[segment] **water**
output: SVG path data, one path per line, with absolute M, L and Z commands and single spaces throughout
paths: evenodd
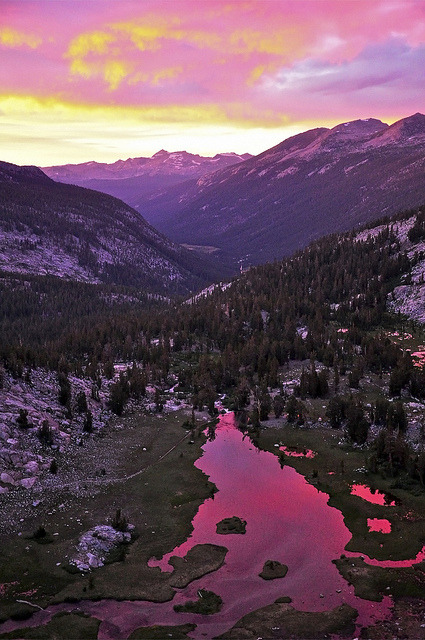
M 143 602 L 83 601 L 78 604 L 80 609 L 102 620 L 99 632 L 100 640 L 113 640 L 126 637 L 137 627 L 157 624 L 174 625 L 193 622 L 199 626 L 192 634 L 192 638 L 211 638 L 229 629 L 245 614 L 273 602 L 280 596 L 291 596 L 294 608 L 305 611 L 326 611 L 346 602 L 359 611 L 358 624 L 365 625 L 388 616 L 391 600 L 387 597 L 379 604 L 357 598 L 352 587 L 341 576 L 332 561 L 340 557 L 352 535 L 344 524 L 342 513 L 327 504 L 329 496 L 307 482 L 304 477 L 288 466 L 281 468 L 278 458 L 269 452 L 259 451 L 236 427 L 233 413 L 220 417 L 215 439 L 205 443 L 203 456 L 195 463 L 218 487 L 218 492 L 201 505 L 193 521 L 193 532 L 187 541 L 159 560 L 152 559 L 149 564 L 159 566 L 164 571 L 172 571 L 168 561 L 172 555 L 184 556 L 195 544 L 210 543 L 228 547 L 225 564 L 217 571 L 200 578 L 178 592 L 171 602 L 158 604 Z M 173 605 L 197 598 L 196 591 L 201 588 L 212 590 L 223 598 L 223 607 L 219 614 L 209 616 L 173 612 Z M 221 535 L 216 533 L 216 524 L 225 517 L 237 516 L 247 521 L 246 534 Z M 258 576 L 266 560 L 276 560 L 288 566 L 286 578 L 267 581 Z M 36 613 L 29 622 L 31 626 L 45 622 L 47 617 L 60 609 L 52 607 L 49 612 Z M 70 610 L 76 605 L 61 605 L 61 610 Z M 382 567 L 386 562 L 375 562 Z M 4 624 L 2 631 L 9 630 Z
M 372 489 L 366 485 L 358 484 L 353 484 L 352 487 L 351 494 L 360 497 L 365 500 L 373 504 L 384 506 L 395 506 L 397 502 L 396 498 L 390 494 L 377 490 Z

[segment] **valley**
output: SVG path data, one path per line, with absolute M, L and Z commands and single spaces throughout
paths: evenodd
M 347 638 L 424 637 L 423 614 L 425 531 L 425 369 L 424 297 L 425 211 L 422 204 L 383 218 L 384 201 L 371 222 L 319 239 L 281 259 L 242 269 L 230 279 L 236 268 L 209 241 L 188 251 L 161 235 L 134 210 L 115 198 L 76 186 L 55 183 L 37 168 L 0 164 L 2 196 L 0 391 L 0 581 L 1 585 L 0 638 L 207 638 Z M 421 140 L 422 119 L 414 117 L 391 128 L 371 119 L 339 130 L 309 132 L 300 140 L 285 142 L 285 154 L 328 145 L 334 154 L 335 137 L 366 142 L 407 137 Z M 241 172 L 250 158 L 222 171 Z M 204 185 L 223 173 L 203 175 Z
M 423 82 L 425 63 L 425 2 L 411 0 L 0 0 L 0 640 L 425 640 L 425 106 Z

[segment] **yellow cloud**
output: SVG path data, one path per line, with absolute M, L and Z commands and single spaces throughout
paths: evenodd
M 262 53 L 272 55 L 280 55 L 292 52 L 297 43 L 299 38 L 294 30 L 290 29 L 282 29 L 276 30 L 268 34 L 250 29 L 237 30 L 232 33 L 229 38 L 230 51 L 233 53 L 245 54 L 243 53 Z
M 78 58 L 71 62 L 70 70 L 72 75 L 76 75 L 81 76 L 87 79 L 93 76 L 93 70 L 91 66 L 83 60 Z
M 196 45 L 199 48 L 209 48 L 215 50 L 219 49 L 222 43 L 222 37 L 215 33 L 199 30 L 183 30 L 181 29 L 177 30 L 173 29 L 167 33 L 167 37 L 172 40 L 177 40 L 179 41 L 184 40 Z
M 131 70 L 128 64 L 121 61 L 116 60 L 106 61 L 103 71 L 103 76 L 106 82 L 108 83 L 110 90 L 115 90 L 126 76 L 128 76 Z
M 81 34 L 72 41 L 64 57 L 71 59 L 70 66 L 70 75 L 82 77 L 86 79 L 100 77 L 107 83 L 109 90 L 115 91 L 125 78 L 129 84 L 146 83 L 156 86 L 181 74 L 184 69 L 179 66 L 168 67 L 147 72 L 141 71 L 134 73 L 134 63 L 127 61 L 131 59 L 131 54 L 136 48 L 140 51 L 155 50 L 161 47 L 160 38 L 180 39 L 186 35 L 177 31 L 169 31 L 163 26 L 140 25 L 132 23 L 115 23 L 109 27 L 114 34 L 104 31 L 95 31 Z M 203 34 L 198 34 L 200 40 Z
M 16 48 L 26 46 L 32 49 L 36 49 L 40 46 L 42 42 L 41 38 L 33 34 L 29 34 L 5 27 L 5 28 L 0 29 L 0 45 L 10 48 Z
M 132 64 L 122 59 L 129 45 L 142 50 L 149 48 L 154 50 L 157 46 L 154 42 L 159 33 L 158 29 L 146 27 L 135 27 L 130 24 L 121 24 L 112 26 L 114 33 L 107 31 L 96 31 L 83 33 L 72 40 L 64 57 L 71 59 L 70 66 L 71 75 L 80 76 L 86 79 L 100 77 L 106 82 L 111 91 L 116 90 L 125 78 L 129 77 L 133 68 Z
M 0 110 L 6 116 L 23 116 L 36 119 L 41 122 L 79 122 L 83 121 L 104 123 L 129 122 L 138 123 L 145 122 L 149 123 L 154 122 L 192 123 L 196 121 L 206 123 L 226 121 L 226 116 L 222 108 L 216 105 L 192 105 L 188 106 L 172 105 L 157 105 L 125 106 L 115 105 L 107 106 L 103 105 L 66 102 L 54 96 L 43 98 L 10 94 L 0 94 Z
M 143 125 L 173 125 L 187 127 L 202 125 L 229 126 L 245 129 L 259 126 L 268 129 L 278 126 L 287 126 L 290 122 L 285 114 L 266 109 L 255 109 L 248 104 L 228 103 L 224 106 L 216 104 L 207 105 L 203 104 L 181 105 L 174 104 L 164 105 L 155 104 L 136 106 L 89 104 L 66 102 L 57 97 L 39 98 L 32 96 L 0 95 L 0 110 L 5 117 L 30 122 L 37 122 L 37 127 L 43 123 L 61 129 L 65 126 L 72 128 L 82 122 L 91 123 L 89 129 L 112 127 L 117 123 L 124 130 L 128 127 L 139 127 Z
M 227 38 L 216 32 L 190 28 L 183 28 L 177 19 L 154 16 L 146 17 L 144 22 L 118 22 L 107 25 L 104 29 L 80 34 L 72 40 L 65 55 L 70 61 L 70 72 L 72 76 L 79 76 L 86 79 L 102 77 L 110 91 L 114 91 L 125 81 L 130 84 L 145 83 L 157 86 L 178 76 L 184 72 L 182 67 L 151 68 L 151 58 L 148 66 L 143 64 L 144 53 L 164 49 L 171 42 L 188 43 L 199 49 L 209 49 L 223 56 L 223 63 L 228 62 L 228 55 L 245 56 L 253 54 L 261 54 L 267 59 L 253 69 L 246 82 L 248 86 L 253 86 L 273 62 L 269 59 L 282 61 L 282 57 L 291 52 L 299 45 L 297 36 L 292 29 L 276 29 L 268 33 L 260 30 L 248 29 L 234 30 Z
M 156 17 L 156 24 L 141 24 L 133 22 L 121 23 L 115 23 L 110 27 L 115 33 L 128 35 L 131 41 L 137 49 L 142 51 L 149 50 L 159 50 L 163 45 L 163 41 L 170 40 L 191 42 L 201 48 L 217 48 L 220 44 L 222 40 L 221 36 L 209 31 L 177 28 L 178 21 L 170 19 L 169 23 L 163 21 L 159 24 Z
M 108 53 L 109 45 L 115 41 L 115 37 L 111 34 L 103 31 L 94 31 L 81 34 L 72 40 L 65 56 L 71 58 L 83 58 L 91 54 L 96 54 L 100 55 Z
M 149 50 L 156 50 L 160 48 L 159 38 L 164 36 L 164 30 L 159 27 L 147 25 L 139 25 L 132 23 L 117 23 L 111 26 L 115 32 L 122 34 L 127 34 L 136 48 L 142 51 Z
M 249 86 L 253 86 L 256 82 L 263 74 L 266 71 L 267 67 L 266 65 L 257 65 L 251 72 L 247 81 L 247 85 Z
M 273 71 L 280 65 L 280 60 L 274 60 L 276 61 L 265 64 L 259 65 L 253 68 L 248 77 L 246 83 L 248 87 L 254 86 L 257 82 L 263 75 L 264 73 Z
M 64 57 L 71 59 L 70 66 L 71 75 L 78 76 L 88 79 L 99 76 L 103 78 L 108 85 L 110 90 L 115 90 L 130 71 L 130 65 L 121 60 L 113 59 L 109 59 L 108 56 L 113 56 L 120 52 L 115 45 L 117 38 L 113 35 L 104 31 L 94 31 L 81 34 L 72 40 Z
M 171 67 L 163 69 L 153 74 L 151 82 L 153 85 L 157 85 L 161 84 L 164 80 L 168 80 L 173 79 L 179 76 L 183 71 L 183 69 L 180 65 L 175 67 Z

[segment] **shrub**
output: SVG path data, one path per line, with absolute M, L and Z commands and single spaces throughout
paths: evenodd
M 122 513 L 120 508 L 119 507 L 116 511 L 115 515 L 112 517 L 111 521 L 111 525 L 115 530 L 123 532 L 127 531 L 128 527 L 128 520 Z
M 16 420 L 17 423 L 20 428 L 26 429 L 32 426 L 30 422 L 28 420 L 28 410 L 24 409 L 20 409 L 18 418 Z

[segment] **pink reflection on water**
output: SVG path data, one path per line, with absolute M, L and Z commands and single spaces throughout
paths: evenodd
M 366 485 L 356 484 L 352 484 L 351 494 L 360 497 L 365 500 L 373 504 L 385 506 L 395 506 L 397 501 L 391 496 L 381 491 L 372 489 Z
M 362 624 L 369 624 L 376 616 L 387 615 L 392 602 L 387 598 L 380 605 L 355 598 L 353 588 L 342 578 L 332 560 L 340 556 L 352 536 L 343 521 L 341 512 L 327 504 L 329 497 L 310 484 L 291 467 L 280 468 L 278 459 L 270 453 L 253 449 L 251 444 L 235 427 L 234 416 L 230 414 L 222 417 L 216 432 L 216 439 L 206 444 L 204 456 L 196 463 L 218 487 L 218 493 L 201 505 L 193 521 L 194 531 L 187 541 L 159 560 L 150 560 L 150 566 L 157 566 L 166 571 L 171 569 L 168 561 L 172 555 L 184 556 L 194 545 L 206 542 L 226 546 L 229 550 L 223 568 L 189 585 L 183 594 L 178 594 L 173 602 L 177 603 L 197 596 L 195 591 L 201 587 L 217 592 L 224 600 L 219 622 L 202 624 L 203 632 L 217 634 L 250 611 L 269 604 L 282 595 L 290 595 L 295 609 L 312 611 L 328 610 L 346 601 L 359 610 Z M 246 535 L 221 535 L 216 533 L 216 525 L 222 518 L 237 516 L 247 521 Z M 289 566 L 285 579 L 265 582 L 258 575 L 267 559 L 277 560 Z
M 425 362 L 425 351 L 415 351 L 417 352 L 412 352 L 411 355 L 412 359 L 414 359 L 414 366 L 422 368 L 424 366 Z
M 367 518 L 367 524 L 370 532 L 376 532 L 383 533 L 387 534 L 391 532 L 391 524 L 389 520 L 385 519 L 371 518 Z
M 313 458 L 317 455 L 316 452 L 315 452 L 310 449 L 303 449 L 303 451 L 298 451 L 294 449 L 286 447 L 287 446 L 280 446 L 279 449 L 281 451 L 286 455 L 290 457 L 296 457 L 296 458 L 300 457 L 312 459 Z

